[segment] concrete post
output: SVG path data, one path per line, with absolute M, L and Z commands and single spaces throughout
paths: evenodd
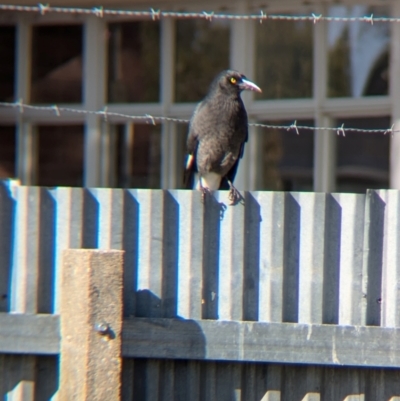
M 119 400 L 121 392 L 121 372 L 122 368 L 121 343 L 123 300 L 122 288 L 123 270 L 123 251 L 110 250 L 106 251 L 83 249 L 64 250 L 63 259 L 62 286 L 60 307 L 61 323 L 60 391 L 59 401 L 92 401 Z

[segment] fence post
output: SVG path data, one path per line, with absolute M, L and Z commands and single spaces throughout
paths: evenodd
M 60 401 L 86 401 L 120 400 L 122 359 L 121 352 L 121 341 L 123 301 L 122 287 L 123 269 L 123 258 L 124 252 L 115 250 L 103 251 L 88 249 L 70 249 L 63 252 L 60 312 L 61 325 L 60 386 Z

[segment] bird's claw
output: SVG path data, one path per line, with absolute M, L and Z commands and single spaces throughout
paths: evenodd
M 243 197 L 239 191 L 232 185 L 231 186 L 229 191 L 228 198 L 229 200 L 231 205 L 235 205 L 238 203 L 243 201 L 244 200 Z
M 206 198 L 207 194 L 211 194 L 211 192 L 209 188 L 201 186 L 200 189 L 202 193 L 201 198 L 202 203 L 205 203 Z

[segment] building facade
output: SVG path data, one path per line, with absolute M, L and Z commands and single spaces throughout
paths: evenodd
M 0 107 L 0 177 L 15 177 L 25 184 L 53 186 L 61 185 L 98 187 L 181 188 L 187 124 L 174 121 L 163 121 L 153 126 L 153 115 L 188 120 L 197 102 L 204 96 L 213 77 L 225 68 L 238 69 L 264 89 L 262 95 L 243 94 L 250 122 L 289 128 L 250 127 L 249 139 L 237 178 L 237 188 L 249 190 L 281 190 L 363 192 L 368 188 L 400 188 L 399 163 L 399 133 L 390 134 L 345 131 L 349 128 L 390 130 L 400 117 L 400 103 L 397 99 L 400 88 L 400 27 L 395 23 L 359 21 L 357 17 L 400 17 L 400 4 L 396 0 L 342 1 L 288 1 L 271 0 L 264 2 L 238 0 L 200 3 L 173 1 L 103 2 L 104 8 L 127 10 L 154 10 L 188 12 L 207 12 L 207 18 L 166 18 L 119 15 L 96 15 L 71 11 L 66 13 L 13 11 L 1 11 L 0 16 L 0 102 L 51 106 L 52 110 L 20 107 Z M 244 15 L 262 13 L 267 15 L 316 16 L 314 21 L 290 19 L 277 20 L 213 19 L 211 12 Z M 91 8 L 98 5 L 90 1 L 68 2 L 53 1 L 50 6 L 84 7 Z M 318 21 L 318 15 L 338 17 L 355 17 L 354 21 Z M 83 111 L 104 111 L 96 114 L 63 111 L 63 107 Z M 140 120 L 128 119 L 121 115 L 150 116 Z M 344 128 L 336 130 L 314 130 L 313 127 Z M 35 5 L 31 0 L 9 3 Z M 310 129 L 295 128 L 307 125 Z

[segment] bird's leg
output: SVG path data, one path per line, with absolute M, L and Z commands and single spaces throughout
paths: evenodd
M 202 203 L 204 203 L 206 198 L 206 195 L 211 193 L 210 189 L 202 185 L 202 179 L 203 178 L 199 177 L 199 188 L 202 193 Z
M 207 194 L 210 194 L 211 193 L 209 189 L 206 187 L 200 186 L 200 189 L 202 193 L 202 203 L 204 203 L 206 198 Z
M 240 192 L 236 189 L 231 181 L 227 179 L 227 181 L 229 185 L 230 188 L 228 197 L 231 202 L 231 205 L 234 205 L 243 200 L 243 197 Z

